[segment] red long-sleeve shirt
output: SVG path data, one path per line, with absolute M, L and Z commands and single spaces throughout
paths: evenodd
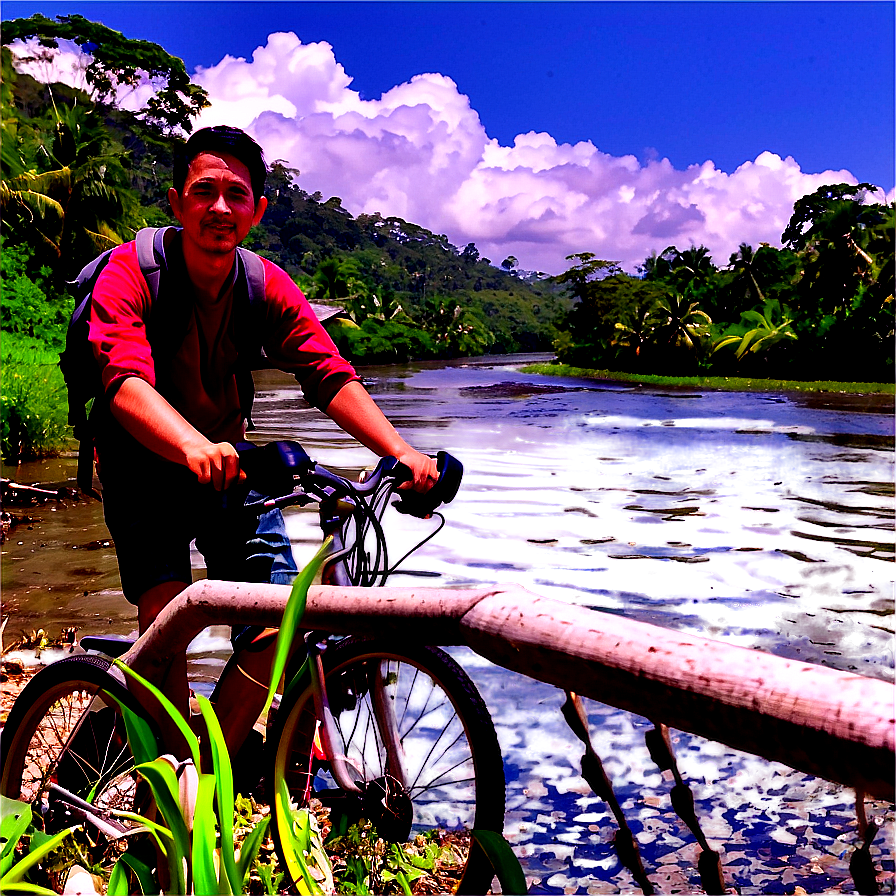
M 205 302 L 187 294 L 194 306 L 183 342 L 173 359 L 170 377 L 165 377 L 164 397 L 195 427 L 213 442 L 240 440 L 244 432 L 237 385 L 233 370 L 239 349 L 234 338 L 233 301 L 234 277 L 214 302 Z M 351 365 L 342 358 L 297 286 L 281 268 L 264 258 L 265 296 L 260 324 L 263 348 L 272 366 L 296 375 L 308 402 L 323 409 L 347 382 L 359 379 Z M 93 288 L 89 339 L 101 369 L 103 385 L 109 395 L 125 377 L 137 376 L 156 387 L 157 376 L 145 324 L 151 313 L 151 296 L 137 258 L 136 245 L 132 241 L 115 249 Z M 165 301 L 178 300 L 177 296 L 166 294 Z M 185 289 L 192 293 L 192 285 L 186 282 Z

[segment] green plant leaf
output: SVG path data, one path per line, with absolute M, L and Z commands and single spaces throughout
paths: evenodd
M 189 834 L 182 813 L 178 798 L 179 789 L 176 775 L 171 765 L 163 757 L 137 767 L 137 771 L 146 779 L 152 790 L 157 805 L 172 835 L 172 848 L 168 850 L 168 861 L 173 893 L 187 893 L 184 875 L 184 862 L 189 860 L 191 855 Z
M 29 851 L 27 855 L 9 869 L 0 880 L 0 892 L 7 892 L 11 885 L 21 883 L 28 872 L 33 868 L 46 856 L 57 848 L 78 826 L 73 826 L 51 837 L 39 847 Z
M 17 882 L 13 883 L 3 883 L 3 893 L 18 893 L 41 894 L 46 894 L 46 896 L 56 896 L 55 891 L 47 889 L 43 887 L 26 882 Z
M 213 856 L 215 849 L 216 831 L 214 806 L 215 794 L 215 775 L 204 774 L 199 777 L 198 792 L 193 820 L 191 862 L 194 893 L 214 895 L 219 893 L 219 882 L 215 870 Z M 228 844 L 222 839 L 222 851 L 227 850 Z M 232 853 L 233 841 L 231 836 L 229 847 Z M 228 812 L 225 806 L 223 814 Z
M 243 878 L 239 874 L 236 863 L 233 846 L 233 824 L 234 802 L 232 767 L 228 750 L 219 721 L 209 700 L 200 694 L 197 699 L 209 735 L 213 764 L 214 779 L 216 783 L 216 791 L 221 842 L 221 856 L 225 874 L 230 886 L 230 892 L 238 894 L 241 890 Z
M 6 874 L 15 862 L 15 849 L 33 819 L 30 804 L 0 796 L 0 841 L 2 841 L 2 851 L 0 851 L 0 877 Z
M 127 707 L 122 704 L 121 711 L 125 724 L 128 743 L 135 761 L 137 765 L 156 760 L 160 754 L 157 739 L 148 721 Z
M 198 739 L 190 727 L 188 722 L 181 713 L 174 705 L 159 689 L 118 659 L 112 661 L 123 673 L 132 678 L 148 690 L 156 699 L 162 708 L 175 724 L 186 742 L 191 753 L 191 757 L 196 768 L 200 768 L 199 744 Z
M 239 886 L 233 893 L 242 893 L 242 885 L 249 873 L 251 865 L 258 853 L 270 822 L 270 816 L 267 816 L 257 823 L 241 845 L 239 862 L 237 864 L 237 871 L 239 878 Z
M 128 851 L 120 857 L 116 866 L 120 864 L 127 865 L 132 871 L 138 882 L 141 892 L 145 896 L 149 896 L 159 888 L 154 885 L 152 870 Z
M 506 895 L 513 894 L 521 896 L 527 892 L 526 880 L 519 861 L 506 840 L 501 834 L 494 831 L 475 829 L 471 832 L 473 838 L 485 853 L 499 879 L 502 893 Z
M 290 875 L 295 883 L 300 894 L 304 896 L 320 896 L 322 890 L 312 876 L 303 855 L 301 845 L 302 839 L 301 828 L 297 829 L 301 823 L 303 812 L 294 812 L 291 806 L 289 791 L 285 780 L 281 779 L 276 797 L 279 810 L 276 815 L 279 838 Z M 307 840 L 307 817 L 305 817 L 305 828 Z
M 281 622 L 275 646 L 275 654 L 271 672 L 271 679 L 263 713 L 269 709 L 286 666 L 297 628 L 305 609 L 308 590 L 329 552 L 332 542 L 332 537 L 328 537 L 311 560 L 297 577 L 293 584 Z
M 107 885 L 106 896 L 131 896 L 128 878 L 122 859 L 119 859 L 113 868 Z

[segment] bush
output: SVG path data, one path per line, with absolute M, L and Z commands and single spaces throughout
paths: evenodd
M 58 366 L 58 354 L 45 349 L 35 340 L 16 338 L 7 333 L 3 340 L 2 362 L 0 366 L 0 452 L 5 459 L 26 459 L 56 453 L 67 445 L 71 438 L 71 431 L 67 424 L 67 396 L 64 381 Z
M 29 337 L 56 351 L 63 347 L 67 328 L 73 307 L 73 299 L 64 291 L 60 293 L 51 281 L 49 267 L 38 267 L 28 248 L 20 245 L 12 245 L 4 240 L 2 248 L 2 267 L 3 299 L 0 311 L 0 326 L 6 334 Z
M 434 344 L 430 336 L 424 331 L 413 326 L 397 321 L 382 321 L 375 318 L 368 318 L 358 327 L 341 327 L 333 332 L 334 338 L 340 350 L 351 360 L 357 363 L 404 363 L 411 359 L 432 357 L 436 354 Z

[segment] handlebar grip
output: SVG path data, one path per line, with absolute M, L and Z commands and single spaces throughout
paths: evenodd
M 429 517 L 439 505 L 450 503 L 458 492 L 463 476 L 463 466 L 460 461 L 446 452 L 440 451 L 437 456 L 437 468 L 440 476 L 434 486 L 426 494 L 408 490 L 400 493 L 400 499 L 394 503 L 397 511 L 421 518 Z
M 239 443 L 235 446 L 239 455 L 241 468 L 245 471 L 250 486 L 258 492 L 268 495 L 281 495 L 291 493 L 295 487 L 297 479 L 305 475 L 313 466 L 313 462 L 299 443 L 283 440 L 269 443 L 261 448 L 250 443 Z

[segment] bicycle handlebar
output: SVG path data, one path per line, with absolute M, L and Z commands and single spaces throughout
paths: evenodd
M 384 479 L 390 479 L 395 487 L 411 479 L 411 470 L 391 456 L 382 458 L 373 471 L 363 482 L 355 483 L 340 477 L 311 459 L 299 443 L 282 439 L 261 447 L 248 443 L 236 444 L 241 466 L 246 473 L 249 484 L 257 491 L 272 497 L 246 506 L 260 513 L 273 508 L 331 499 L 340 499 L 371 495 L 377 490 Z M 409 490 L 400 491 L 395 506 L 398 511 L 420 518 L 429 517 L 440 504 L 450 503 L 457 494 L 463 475 L 462 463 L 446 452 L 440 451 L 436 457 L 439 478 L 428 492 L 422 493 Z

